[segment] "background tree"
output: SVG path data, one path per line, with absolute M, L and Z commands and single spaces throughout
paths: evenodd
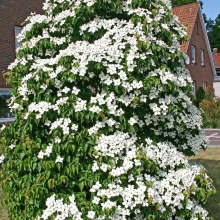
M 210 17 L 209 20 L 205 14 L 203 14 L 204 16 L 204 21 L 206 25 L 206 29 L 208 33 L 209 32 L 211 31 L 214 24 L 214 22 Z
M 200 2 L 201 8 L 203 7 L 203 2 L 202 1 L 194 0 L 172 0 L 172 6 L 174 7 L 184 5 L 190 4 L 196 2 Z
M 109 219 L 162 219 L 166 220 L 175 217 L 179 219 L 208 219 L 208 213 L 203 207 L 206 200 L 214 191 L 211 181 L 202 167 L 188 163 L 186 156 L 195 155 L 199 150 L 207 148 L 207 139 L 202 130 L 202 119 L 199 111 L 191 102 L 191 78 L 185 67 L 185 56 L 179 49 L 181 44 L 185 39 L 185 33 L 172 13 L 170 1 L 120 0 L 47 0 L 44 6 L 45 15 L 34 15 L 29 18 L 19 38 L 20 45 L 16 60 L 9 67 L 9 83 L 13 86 L 10 106 L 17 120 L 4 128 L 2 142 L 4 146 L 0 159 L 4 172 L 3 189 L 6 191 L 9 217 L 16 220 L 33 219 Z
M 207 30 L 210 43 L 211 48 L 218 48 L 218 51 L 220 51 L 220 14 L 219 14 L 214 21 L 210 19 L 207 22 L 207 27 L 206 25 Z

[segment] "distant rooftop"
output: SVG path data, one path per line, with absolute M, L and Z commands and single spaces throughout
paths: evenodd
M 216 68 L 220 68 L 220 54 L 217 52 L 218 51 L 214 49 L 212 53 L 213 58 L 214 62 Z

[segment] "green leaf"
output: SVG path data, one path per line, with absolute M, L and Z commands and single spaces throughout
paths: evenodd
M 20 153 L 20 157 L 21 161 L 25 156 L 25 153 Z
M 82 183 L 79 183 L 79 187 L 81 192 L 83 191 L 84 186 L 84 182 L 80 182 Z

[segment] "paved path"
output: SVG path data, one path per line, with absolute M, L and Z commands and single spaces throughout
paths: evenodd
M 220 129 L 203 129 L 205 130 L 205 135 L 209 138 L 210 144 L 209 142 L 209 146 L 219 146 L 220 148 Z
M 15 120 L 15 118 L 13 117 L 9 118 L 0 118 L 0 124 L 6 123 L 7 122 L 11 122 Z

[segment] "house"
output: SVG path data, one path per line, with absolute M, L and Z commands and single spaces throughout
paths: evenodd
M 214 48 L 212 54 L 213 58 L 216 71 L 216 78 L 215 76 L 213 86 L 215 90 L 215 95 L 219 97 L 220 97 L 220 54 L 218 53 L 218 49 L 216 48 Z
M 8 111 L 6 103 L 6 99 L 10 96 L 10 85 L 6 85 L 5 79 L 3 77 L 3 71 L 7 70 L 8 65 L 14 61 L 16 54 L 16 48 L 19 47 L 15 37 L 19 34 L 22 29 L 22 24 L 29 15 L 33 12 L 39 13 L 43 13 L 42 8 L 44 0 L 5 0 L 0 2 L 0 59 L 0 117 L 8 115 Z
M 204 89 L 208 86 L 213 86 L 214 77 L 216 76 L 216 73 L 213 59 L 210 46 L 209 41 L 205 27 L 203 16 L 199 1 L 191 4 L 179 6 L 172 9 L 173 14 L 178 17 L 182 25 L 186 26 L 187 30 L 187 34 L 190 38 L 189 42 L 185 42 L 181 45 L 181 49 L 187 56 L 189 58 L 187 62 L 186 67 L 189 71 L 193 81 L 193 91 L 195 95 L 195 93 L 199 87 L 203 87 Z

